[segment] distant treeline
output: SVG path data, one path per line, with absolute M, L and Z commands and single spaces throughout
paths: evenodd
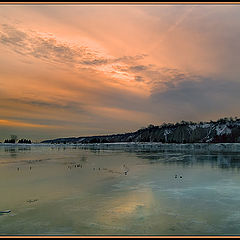
M 18 143 L 31 144 L 32 143 L 31 140 L 25 139 L 21 139 L 19 140 L 18 141 Z M 17 141 L 16 139 L 7 139 L 3 142 L 6 143 L 16 143 Z
M 32 143 L 31 140 L 25 139 L 21 139 L 17 142 L 20 143 L 31 144 Z

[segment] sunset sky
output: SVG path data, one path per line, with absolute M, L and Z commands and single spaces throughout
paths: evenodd
M 0 5 L 0 142 L 14 133 L 20 138 L 29 138 L 37 141 L 61 137 L 97 135 L 134 131 L 150 124 L 159 125 L 165 122 L 175 122 L 183 120 L 202 121 L 232 116 L 239 116 L 240 87 L 240 5 L 160 5 L 135 4 L 125 5 L 121 4 L 103 5 L 84 4 L 63 5 L 15 5 Z

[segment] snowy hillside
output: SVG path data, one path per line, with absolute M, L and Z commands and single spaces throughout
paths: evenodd
M 146 128 L 139 129 L 138 131 L 129 133 L 99 136 L 84 137 L 70 138 L 62 138 L 51 140 L 42 141 L 45 143 L 101 143 L 124 142 L 150 142 L 173 143 L 233 143 L 240 142 L 240 119 L 236 118 L 224 118 L 217 121 L 203 122 L 196 123 L 183 121 L 179 123 L 171 124 L 173 123 L 165 123 L 159 126 L 150 125 Z

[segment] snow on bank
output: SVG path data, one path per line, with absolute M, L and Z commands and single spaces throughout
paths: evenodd
M 189 129 L 190 127 L 193 132 L 197 127 L 197 125 L 189 125 Z
M 240 143 L 215 143 L 217 144 L 209 143 L 201 143 L 187 144 L 159 143 L 113 143 L 115 144 L 109 143 L 96 143 L 92 144 L 84 144 L 78 145 L 83 148 L 96 149 L 119 149 L 117 150 L 126 149 L 136 150 L 153 151 L 184 151 L 205 152 L 239 152 L 240 154 Z
M 112 150 L 124 150 L 124 149 L 136 151 L 182 151 L 205 152 L 233 152 L 240 153 L 240 143 L 200 143 L 188 144 L 158 143 L 152 143 L 146 142 L 148 143 L 126 142 L 121 142 L 119 143 L 101 143 L 79 144 L 42 144 L 44 143 L 38 144 L 3 144 L 5 143 L 0 144 L 0 147 L 16 147 L 27 146 L 28 148 L 35 147 L 43 147 L 60 148 L 58 147 L 73 148 L 71 147 L 82 149 L 96 149 L 103 150 L 107 149 Z
M 221 135 L 227 134 L 225 135 L 231 134 L 231 129 L 228 128 L 227 125 L 217 125 L 216 128 L 217 134 L 218 136 Z

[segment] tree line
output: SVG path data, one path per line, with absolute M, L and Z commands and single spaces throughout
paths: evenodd
M 33 142 L 31 140 L 23 138 L 24 139 L 19 139 L 19 141 L 16 135 L 11 135 L 10 139 L 6 139 L 5 138 L 4 143 L 19 143 L 30 144 Z

